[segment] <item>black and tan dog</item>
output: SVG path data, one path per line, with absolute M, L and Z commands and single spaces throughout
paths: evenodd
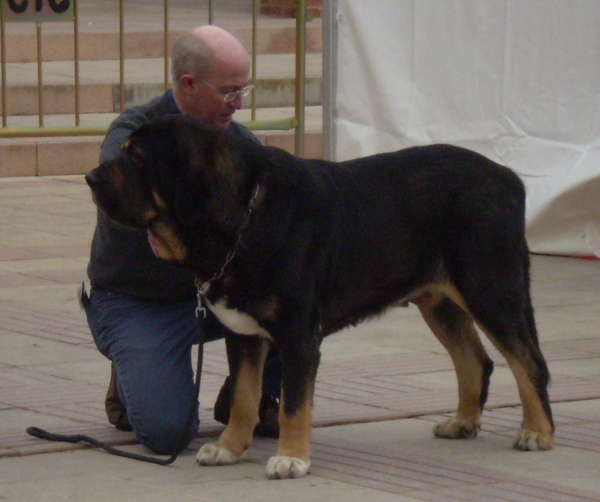
M 163 118 L 134 132 L 116 159 L 102 164 L 86 176 L 97 204 L 114 220 L 134 228 L 149 229 L 161 257 L 181 263 L 195 272 L 207 305 L 231 332 L 226 341 L 234 392 L 229 424 L 216 443 L 204 445 L 197 456 L 200 465 L 237 463 L 250 445 L 260 399 L 262 368 L 269 341 L 278 345 L 283 364 L 279 449 L 266 465 L 269 478 L 301 477 L 308 473 L 312 401 L 322 338 L 401 303 L 416 302 L 427 324 L 450 354 L 458 375 L 459 401 L 456 416 L 436 424 L 434 435 L 445 438 L 469 438 L 477 435 L 493 367 L 475 328 L 476 324 L 505 357 L 516 378 L 523 407 L 523 421 L 513 445 L 520 450 L 552 449 L 554 428 L 547 391 L 549 372 L 539 347 L 530 295 L 529 255 L 524 233 L 525 189 L 515 173 L 472 151 L 448 145 L 417 147 L 340 163 L 300 159 L 279 149 L 252 144 L 207 127 L 188 117 L 176 116 Z

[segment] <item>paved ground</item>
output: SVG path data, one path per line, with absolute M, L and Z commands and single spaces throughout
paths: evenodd
M 511 437 L 520 424 L 520 408 L 514 380 L 496 351 L 489 350 L 497 364 L 481 434 L 473 441 L 435 440 L 430 432 L 437 419 L 451 414 L 456 404 L 456 384 L 449 357 L 429 332 L 413 307 L 399 308 L 378 319 L 326 339 L 315 400 L 312 475 L 299 480 L 277 482 L 265 480 L 264 463 L 275 450 L 274 440 L 256 440 L 246 462 L 231 467 L 199 468 L 194 461 L 195 450 L 222 428 L 212 420 L 212 406 L 227 370 L 222 342 L 207 346 L 201 400 L 202 423 L 196 443 L 168 468 L 118 458 L 85 446 L 45 442 L 26 435 L 25 428 L 32 425 L 63 433 L 85 433 L 137 452 L 144 452 L 131 433 L 120 432 L 108 425 L 102 408 L 109 375 L 109 364 L 97 351 L 75 297 L 76 288 L 83 281 L 96 212 L 81 176 L 0 179 L 0 500 L 19 501 L 147 502 L 168 500 L 201 502 L 262 501 L 478 501 L 600 501 L 600 335 L 600 262 L 537 256 L 533 260 L 534 299 L 542 346 L 554 378 L 550 390 L 557 427 L 555 451 L 525 454 L 511 449 Z M 81 13 L 82 31 L 103 32 L 114 23 L 114 6 L 92 1 Z M 215 2 L 225 9 L 217 15 L 217 23 L 231 29 L 248 20 L 246 0 Z M 198 0 L 181 0 L 172 15 L 172 25 L 185 29 L 198 24 Z M 128 27 L 153 31 L 156 15 L 141 15 L 139 0 L 135 16 L 127 17 Z M 43 33 L 62 29 L 50 22 Z M 21 29 L 12 24 L 6 32 Z
M 552 452 L 524 453 L 511 449 L 511 437 L 521 421 L 515 382 L 497 352 L 489 350 L 497 364 L 482 432 L 475 441 L 434 440 L 430 430 L 437 419 L 452 412 L 456 402 L 456 384 L 449 358 L 421 321 L 415 307 L 395 309 L 381 318 L 331 337 L 323 343 L 323 357 L 315 399 L 312 474 L 304 479 L 280 482 L 266 481 L 263 462 L 276 450 L 274 441 L 257 439 L 246 462 L 231 467 L 201 468 L 196 465 L 193 451 L 221 428 L 211 420 L 211 408 L 226 371 L 224 348 L 220 341 L 208 345 L 201 396 L 202 424 L 196 444 L 170 467 L 161 467 L 110 456 L 104 452 L 77 445 L 45 442 L 28 436 L 24 429 L 31 425 L 67 433 L 87 433 L 135 451 L 143 451 L 130 434 L 117 431 L 106 423 L 102 404 L 108 380 L 109 364 L 96 350 L 75 297 L 76 287 L 86 278 L 85 269 L 96 212 L 81 176 L 53 178 L 0 178 L 0 501 L 147 501 L 171 499 L 181 501 L 282 500 L 472 501 L 477 500 L 526 501 L 600 501 L 600 355 L 599 304 L 600 262 L 537 256 L 533 260 L 533 295 L 543 349 L 554 377 L 550 391 L 557 425 L 556 448 Z

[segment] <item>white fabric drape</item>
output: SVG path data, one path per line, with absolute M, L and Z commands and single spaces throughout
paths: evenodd
M 442 142 L 468 147 L 514 169 L 523 179 L 528 190 L 527 235 L 531 251 L 543 253 L 600 257 L 600 0 L 338 0 L 337 85 L 334 94 L 335 158 L 341 160 L 422 144 Z

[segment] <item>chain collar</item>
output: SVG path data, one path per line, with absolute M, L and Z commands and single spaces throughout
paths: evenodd
M 258 195 L 260 187 L 258 181 L 253 188 L 253 193 L 248 204 L 247 212 L 244 220 L 240 226 L 237 237 L 236 242 L 234 246 L 227 255 L 223 264 L 219 271 L 214 274 L 211 278 L 201 283 L 196 277 L 195 284 L 197 288 L 197 299 L 198 305 L 196 309 L 196 315 L 198 318 L 201 313 L 203 317 L 206 317 L 206 309 L 203 305 L 203 299 L 204 295 L 208 289 L 208 285 L 213 281 L 219 279 L 225 272 L 226 268 L 235 256 L 240 243 L 243 232 L 248 224 L 253 211 L 254 204 Z

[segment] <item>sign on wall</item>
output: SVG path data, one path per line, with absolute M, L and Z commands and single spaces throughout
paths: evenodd
M 2 0 L 2 5 L 5 22 L 37 22 L 60 21 L 72 21 L 74 16 L 74 2 L 77 0 Z

